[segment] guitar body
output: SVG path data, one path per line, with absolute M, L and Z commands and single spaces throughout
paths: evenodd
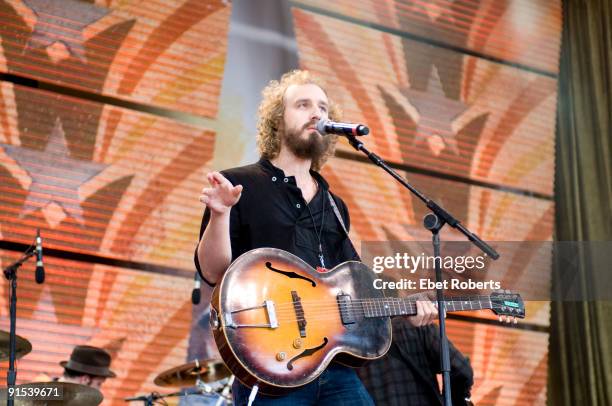
M 244 254 L 234 261 L 213 293 L 211 308 L 211 321 L 215 340 L 221 355 L 228 367 L 241 382 L 250 387 L 258 383 L 260 393 L 277 395 L 308 383 L 321 374 L 333 359 L 346 365 L 358 366 L 366 360 L 381 357 L 388 351 L 391 343 L 391 324 L 389 318 L 366 318 L 358 312 L 342 313 L 343 304 L 363 298 L 382 298 L 384 293 L 373 288 L 374 274 L 364 264 L 354 261 L 345 262 L 326 273 L 319 273 L 299 258 L 287 252 L 272 248 L 260 248 Z

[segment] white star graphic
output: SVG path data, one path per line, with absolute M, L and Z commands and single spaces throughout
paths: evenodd
M 48 48 L 57 43 L 62 43 L 71 54 L 85 63 L 87 59 L 83 44 L 84 40 L 82 31 L 88 26 L 110 12 L 110 10 L 74 0 L 24 0 L 25 4 L 36 14 L 37 20 L 33 32 L 25 48 Z
M 77 220 L 80 224 L 84 225 L 83 211 L 78 192 L 80 186 L 104 170 L 108 165 L 71 158 L 66 142 L 61 120 L 57 118 L 47 145 L 44 151 L 40 151 L 8 145 L 2 145 L 7 154 L 26 170 L 32 179 L 22 213 L 20 214 L 20 218 L 38 209 L 42 209 L 49 224 L 57 226 L 59 216 L 66 214 Z
M 403 93 L 418 112 L 419 116 L 414 142 L 426 140 L 429 146 L 437 155 L 441 149 L 448 147 L 454 154 L 460 155 L 455 136 L 456 135 L 452 128 L 452 122 L 469 107 L 461 101 L 447 98 L 443 90 L 441 82 L 435 65 L 428 80 L 426 91 L 422 91 L 410 89 L 405 89 Z

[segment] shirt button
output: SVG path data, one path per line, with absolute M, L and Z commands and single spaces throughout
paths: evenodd
M 296 204 L 296 206 L 299 210 L 301 207 L 301 206 L 298 202 L 298 204 Z
M 274 182 L 278 179 L 274 176 L 272 178 L 273 183 Z
M 285 177 L 284 180 L 285 184 L 286 183 L 290 180 L 289 179 Z

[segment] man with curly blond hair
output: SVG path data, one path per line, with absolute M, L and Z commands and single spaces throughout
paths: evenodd
M 242 254 L 255 248 L 270 247 L 285 250 L 299 257 L 313 267 L 330 269 L 347 260 L 360 260 L 346 232 L 350 226 L 349 211 L 342 199 L 330 192 L 328 183 L 318 172 L 335 150 L 336 136 L 319 134 L 315 126 L 320 119 L 339 120 L 339 110 L 329 98 L 322 86 L 309 72 L 296 70 L 283 75 L 280 81 L 273 81 L 262 91 L 263 99 L 260 105 L 257 142 L 261 157 L 257 163 L 220 172 L 211 172 L 207 176 L 210 186 L 202 190 L 200 201 L 206 205 L 195 255 L 196 268 L 204 280 L 212 286 L 220 280 L 231 262 Z M 333 363 L 318 378 L 282 397 L 257 396 L 255 404 L 292 405 L 296 404 L 339 405 L 372 405 L 372 400 L 353 369 Z M 232 389 L 235 404 L 246 405 L 250 390 L 236 379 Z M 413 317 L 411 321 L 415 325 L 428 324 L 437 314 L 434 309 Z
M 258 112 L 259 113 L 257 143 L 262 158 L 273 160 L 280 154 L 282 141 L 285 141 L 286 145 L 298 158 L 311 159 L 311 169 L 318 172 L 330 156 L 334 154 L 337 136 L 331 135 L 322 138 L 314 129 L 318 117 L 324 116 L 333 121 L 340 120 L 340 109 L 332 102 L 327 100 L 326 94 L 316 79 L 311 76 L 309 72 L 296 70 L 285 74 L 280 81 L 272 81 L 262 92 L 263 99 Z M 285 132 L 283 116 L 286 110 L 284 101 L 285 93 L 290 86 L 304 86 L 308 89 L 315 91 L 319 89 L 318 94 L 322 108 L 319 114 L 306 119 L 305 126 L 310 126 L 308 138 L 304 139 L 295 134 L 295 129 L 289 129 L 289 132 Z

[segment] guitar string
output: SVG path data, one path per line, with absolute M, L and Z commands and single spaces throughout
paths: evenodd
M 352 309 L 362 308 L 379 310 L 386 309 L 398 309 L 401 311 L 402 308 L 416 309 L 417 307 L 416 303 L 384 303 L 386 304 L 366 302 L 360 303 L 348 303 L 340 305 L 336 303 L 331 302 L 327 304 L 307 305 L 305 309 L 302 302 L 302 309 L 310 313 L 323 311 L 327 311 L 344 307 Z M 452 302 L 444 304 L 447 308 L 467 310 L 475 310 L 474 308 L 480 307 L 482 309 L 489 308 L 496 308 L 487 302 L 464 302 L 458 303 Z M 297 310 L 293 307 L 286 307 L 278 308 L 275 309 L 276 314 L 294 313 Z M 430 303 L 437 305 L 436 301 Z
M 307 321 L 327 319 L 341 319 L 341 313 L 333 313 L 325 312 L 327 313 L 313 314 L 309 313 L 303 317 L 299 317 L 295 315 L 289 315 L 277 316 L 276 320 L 280 322 L 303 321 Z M 375 318 L 379 317 L 404 316 L 413 316 L 417 314 L 416 309 L 412 309 L 412 311 L 408 313 L 402 312 L 397 314 L 392 312 L 388 313 L 379 313 L 375 311 L 369 311 L 361 309 L 351 313 L 352 317 L 362 318 L 360 317 L 367 318 L 371 317 Z M 446 309 L 449 311 L 455 311 L 468 310 L 470 309 Z M 514 314 L 508 314 L 508 316 L 519 316 Z
M 400 315 L 412 315 L 417 313 L 417 306 L 407 306 L 403 308 L 397 307 L 380 308 L 370 307 L 360 307 L 352 306 L 351 308 L 347 307 L 343 310 L 356 314 L 367 313 L 373 315 L 383 315 L 387 314 Z M 331 314 L 336 315 L 341 313 L 340 309 L 334 308 L 337 312 L 332 312 L 328 309 L 321 309 L 313 311 L 309 309 L 305 311 L 305 317 L 317 317 L 320 315 L 324 315 Z M 463 311 L 486 310 L 489 308 L 478 307 L 476 308 L 472 307 L 470 308 L 464 307 L 452 307 L 448 306 L 445 311 Z M 292 317 L 297 314 L 293 311 L 289 312 L 277 312 L 276 318 L 288 317 Z M 497 311 L 500 309 L 492 309 Z
M 390 298 L 366 298 L 362 299 L 353 299 L 346 305 L 355 304 L 369 304 L 373 306 L 396 305 L 412 305 L 419 301 L 428 301 L 431 303 L 437 303 L 437 301 L 429 299 L 425 300 Z M 308 305 L 309 308 L 324 307 L 338 307 L 339 305 L 337 301 L 333 300 L 324 301 L 318 300 L 295 300 L 297 301 L 279 302 L 274 303 L 276 310 L 293 310 L 296 304 Z M 483 302 L 493 304 L 489 297 L 489 296 L 484 295 L 477 298 L 476 297 L 466 298 L 444 298 L 446 304 L 455 303 L 475 303 L 482 304 Z
M 306 316 L 302 317 L 298 317 L 295 315 L 286 315 L 283 317 L 277 317 L 277 321 L 284 323 L 305 321 L 336 320 L 341 320 L 341 316 L 339 313 L 331 314 L 328 312 L 317 315 L 314 315 L 310 313 Z M 372 309 L 358 309 L 357 311 L 353 311 L 352 316 L 358 318 L 378 318 L 402 315 L 411 316 L 416 314 L 416 308 L 414 308 L 410 314 L 380 314 L 376 311 L 368 312 Z M 450 311 L 457 311 L 468 310 L 470 309 L 447 309 Z M 514 314 L 507 314 L 510 316 L 518 316 Z
M 399 314 L 416 314 L 416 304 L 417 300 L 403 300 L 400 298 L 384 298 L 384 300 L 360 299 L 354 299 L 349 303 L 343 304 L 344 308 L 351 311 L 355 315 L 364 315 L 368 313 L 375 316 L 383 316 L 387 313 L 393 312 Z M 302 305 L 306 304 L 305 311 L 310 319 L 319 319 L 321 314 L 327 315 L 332 311 L 338 309 L 338 313 L 333 312 L 331 317 L 336 318 L 339 313 L 339 309 L 340 305 L 335 301 L 331 300 L 324 302 L 318 301 L 296 301 L 280 303 L 275 307 L 277 319 L 296 320 L 295 309 L 294 304 L 301 303 Z M 468 300 L 457 300 L 461 298 L 456 297 L 451 300 L 446 299 L 447 311 L 455 311 L 478 310 L 489 308 L 494 309 L 499 309 L 499 306 L 494 306 L 488 295 L 481 295 L 477 301 L 472 297 Z M 479 299 L 485 299 L 483 307 L 483 301 Z
M 372 307 L 368 308 L 363 306 L 345 305 L 345 309 L 351 311 L 354 316 L 358 316 L 381 317 L 395 315 L 412 315 L 416 314 L 416 306 L 412 305 L 404 306 L 404 309 L 398 306 L 397 308 L 393 307 L 382 308 L 378 307 Z M 331 313 L 326 310 L 313 311 L 308 308 L 306 317 L 309 319 L 314 319 L 319 320 L 323 318 L 331 319 L 335 319 L 339 317 L 339 313 Z M 302 318 L 298 318 L 293 309 L 291 312 L 277 312 L 277 320 L 290 321 L 305 320 Z M 483 310 L 487 308 L 476 309 L 472 308 L 468 309 L 463 307 L 459 308 L 450 305 L 446 310 L 450 311 L 479 310 Z M 331 305 L 330 307 L 337 308 L 337 305 Z M 321 317 L 322 315 L 326 317 Z
M 277 320 L 279 324 L 299 322 L 302 321 L 312 321 L 333 320 L 342 321 L 341 317 L 338 315 L 331 315 L 328 314 L 315 317 L 310 316 L 307 318 L 290 317 L 282 318 L 278 318 Z M 392 314 L 388 315 L 384 315 L 372 314 L 374 315 L 360 313 L 353 316 L 358 319 L 363 318 L 365 319 L 370 318 L 379 318 L 397 316 Z M 410 314 L 405 316 L 411 316 L 415 314 Z M 511 316 L 517 316 L 515 315 L 508 315 Z M 251 324 L 256 324 L 254 323 L 248 323 Z M 240 323 L 237 324 L 240 325 Z
M 288 323 L 304 321 L 341 320 L 341 315 L 338 313 L 334 313 L 330 314 L 329 312 L 317 314 L 312 314 L 310 311 L 307 316 L 299 317 L 296 315 L 285 315 L 281 317 L 277 316 L 277 321 L 280 323 Z M 357 309 L 357 311 L 353 310 L 352 316 L 358 318 L 374 318 L 389 317 L 399 315 L 411 316 L 416 314 L 416 308 L 412 308 L 411 313 L 407 314 L 402 313 L 396 314 L 378 314 L 378 309 Z M 447 309 L 450 311 L 457 311 L 468 310 L 470 309 Z M 507 314 L 510 316 L 518 316 L 514 314 Z
M 362 315 L 375 317 L 380 316 L 387 316 L 404 315 L 409 316 L 417 314 L 417 308 L 399 309 L 369 309 L 356 308 L 352 309 L 346 309 L 347 313 L 356 316 Z M 323 316 L 341 317 L 341 311 L 331 313 L 329 312 L 307 312 L 302 318 L 309 319 L 317 319 Z M 284 314 L 276 314 L 276 320 L 285 319 L 291 319 L 299 317 L 295 314 L 288 313 Z M 447 311 L 463 311 L 484 310 L 486 309 L 460 309 L 448 308 Z
M 380 298 L 375 297 L 371 298 L 352 298 L 349 303 L 369 301 L 380 303 L 385 302 L 394 302 L 399 301 L 409 303 L 413 303 L 419 301 L 426 301 L 435 302 L 435 299 L 426 299 L 392 298 L 384 297 Z M 481 301 L 484 299 L 491 301 L 489 295 L 475 295 L 473 296 L 462 296 L 444 297 L 445 302 L 472 302 Z M 334 303 L 338 302 L 334 299 L 328 299 L 327 302 L 319 299 L 313 300 L 305 300 L 301 299 L 299 300 L 280 302 L 275 302 L 275 306 L 278 307 L 284 305 L 292 305 L 296 303 L 311 303 L 316 302 L 328 304 L 329 302 Z
M 381 316 L 400 316 L 398 315 L 412 316 L 417 314 L 417 308 L 413 308 L 411 309 L 387 309 L 383 310 L 379 309 L 351 309 L 348 313 L 352 316 L 370 316 L 374 317 Z M 316 319 L 329 316 L 333 318 L 341 317 L 341 312 L 309 312 L 302 317 L 307 320 Z M 276 315 L 276 320 L 287 319 L 293 320 L 298 317 L 296 314 L 291 314 L 282 314 Z M 465 311 L 482 310 L 480 309 L 445 309 L 452 312 L 456 311 Z

